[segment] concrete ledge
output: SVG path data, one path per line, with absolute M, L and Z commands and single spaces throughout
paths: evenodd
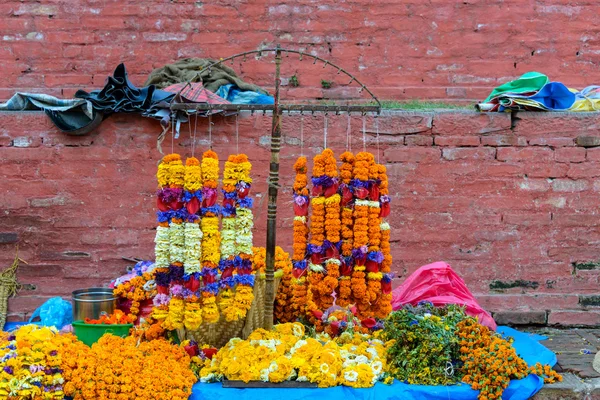
M 600 399 L 600 378 L 582 380 L 575 375 L 570 373 L 564 373 L 562 382 L 544 385 L 541 391 L 536 394 L 532 399 L 539 400 L 568 400 L 583 399 L 587 400 L 594 399 Z

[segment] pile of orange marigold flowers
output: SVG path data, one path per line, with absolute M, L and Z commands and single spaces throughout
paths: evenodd
M 65 335 L 61 345 L 63 375 L 65 380 L 64 393 L 75 400 L 108 399 L 130 400 L 137 399 L 163 399 L 184 400 L 189 397 L 196 379 L 190 367 L 190 358 L 183 348 L 172 344 L 163 339 L 139 342 L 135 337 L 122 338 L 111 335 L 105 335 L 90 348 L 71 335 Z
M 543 366 L 539 363 L 530 368 L 524 360 L 518 356 L 511 342 L 506 340 L 471 318 L 467 318 L 457 324 L 460 349 L 460 358 L 463 363 L 462 370 L 464 374 L 462 380 L 476 390 L 480 390 L 478 400 L 487 400 L 500 399 L 504 390 L 508 387 L 511 379 L 521 379 L 530 374 L 534 374 L 544 378 L 545 383 L 550 383 L 558 381 L 562 381 L 562 377 L 549 366 Z

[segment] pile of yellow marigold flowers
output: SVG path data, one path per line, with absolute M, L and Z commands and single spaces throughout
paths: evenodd
M 247 340 L 233 339 L 210 360 L 206 360 L 200 372 L 200 381 L 205 382 L 219 381 L 223 379 L 248 381 L 260 381 L 276 383 L 292 380 L 315 383 L 320 387 L 327 387 L 342 385 L 358 388 L 370 387 L 383 378 L 386 365 L 385 357 L 386 343 L 368 335 L 344 333 L 334 340 L 325 335 L 314 338 L 305 336 L 304 326 L 299 323 L 277 324 L 272 332 L 260 329 L 253 332 Z

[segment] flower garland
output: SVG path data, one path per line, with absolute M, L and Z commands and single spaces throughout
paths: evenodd
M 232 304 L 234 300 L 234 294 L 232 289 L 235 285 L 235 277 L 233 276 L 234 264 L 234 259 L 237 254 L 236 247 L 236 211 L 235 204 L 237 199 L 236 184 L 238 183 L 237 160 L 235 155 L 230 155 L 225 163 L 223 175 L 223 186 L 222 191 L 224 196 L 222 209 L 221 250 L 221 258 L 219 266 L 221 273 L 220 285 L 221 289 L 219 296 L 219 307 L 222 313 L 224 313 L 227 321 L 237 320 L 238 317 L 233 310 Z
M 385 318 L 393 309 L 391 304 L 392 296 L 392 277 L 391 273 L 392 259 L 390 241 L 390 225 L 384 220 L 380 224 L 381 234 L 381 251 L 383 258 L 380 270 L 383 275 L 381 282 L 381 287 L 382 291 L 377 301 L 375 312 L 376 317 L 381 318 Z M 390 202 L 388 182 L 386 167 L 383 165 L 379 165 L 380 190 L 381 218 L 387 217 L 390 212 Z
M 237 177 L 236 192 L 237 190 L 236 210 L 235 241 L 237 256 L 234 261 L 237 274 L 236 279 L 237 286 L 231 309 L 228 313 L 235 315 L 237 320 L 244 318 L 251 307 L 254 299 L 254 285 L 255 277 L 252 273 L 253 237 L 252 230 L 254 225 L 252 209 L 253 203 L 253 199 L 249 194 L 251 187 L 252 179 L 250 176 L 252 165 L 245 154 L 240 154 L 235 158 L 236 165 Z
M 203 233 L 200 227 L 200 216 L 198 215 L 202 204 L 202 172 L 199 160 L 194 157 L 186 158 L 184 192 L 183 196 L 187 213 L 187 220 L 184 224 L 185 252 L 184 256 L 183 295 L 185 302 L 183 313 L 183 326 L 189 330 L 197 330 L 202 322 L 202 311 L 199 303 L 200 299 L 197 293 L 200 286 L 200 261 L 202 257 L 202 251 L 201 244 Z
M 187 275 L 200 273 L 201 246 L 202 232 L 198 223 L 199 217 L 197 214 L 201 207 L 202 195 L 201 186 L 202 188 L 202 174 L 199 160 L 196 157 L 186 158 L 184 191 L 183 196 L 187 213 L 187 222 L 184 223 L 184 231 L 185 245 L 183 265 L 186 276 Z M 198 279 L 197 274 L 194 278 Z
M 354 205 L 353 248 L 352 253 L 354 264 L 351 280 L 353 299 L 358 309 L 358 313 L 360 317 L 367 316 L 370 306 L 369 301 L 370 297 L 367 291 L 365 268 L 367 256 L 369 240 L 369 206 L 370 202 L 366 199 L 368 196 L 368 184 L 370 168 L 374 163 L 374 159 L 373 155 L 367 152 L 359 152 L 356 157 L 353 172 L 354 177 L 351 183 L 356 200 Z
M 340 278 L 337 291 L 337 297 L 336 304 L 342 307 L 346 307 L 351 304 L 352 292 L 352 284 L 351 279 L 353 263 L 352 255 L 353 243 L 353 212 L 352 208 L 354 198 L 350 186 L 353 176 L 354 161 L 356 157 L 350 152 L 343 152 L 340 157 L 342 164 L 340 168 L 340 173 L 341 183 L 340 187 L 341 199 L 341 236 L 342 240 L 341 249 L 341 257 Z
M 41 327 L 34 325 L 26 325 L 10 335 L 3 337 L 0 341 L 0 397 L 6 399 L 37 399 L 58 400 L 64 398 L 63 387 L 64 380 L 61 367 L 61 357 L 58 352 L 59 348 L 58 343 L 60 336 L 55 328 Z
M 366 263 L 367 279 L 367 288 L 368 300 L 371 305 L 370 316 L 374 314 L 375 305 L 381 292 L 381 281 L 383 276 L 379 269 L 380 264 L 383 260 L 383 256 L 380 250 L 381 234 L 381 221 L 380 216 L 381 212 L 379 200 L 379 187 L 380 181 L 379 168 L 379 164 L 371 163 L 369 170 L 369 182 L 368 187 L 369 191 L 368 200 L 369 198 L 368 219 L 368 251 Z
M 127 313 L 136 318 L 140 313 L 141 302 L 145 301 L 149 301 L 157 295 L 156 286 L 154 279 L 154 271 L 149 272 L 145 272 L 138 276 L 132 278 L 126 282 L 116 285 L 113 290 L 114 295 L 132 302 Z
M 337 193 L 338 189 L 338 174 L 336 162 L 333 152 L 329 149 L 325 149 L 322 154 L 325 167 L 325 173 L 326 181 L 320 179 L 318 183 L 323 183 L 325 198 L 325 232 L 326 240 L 324 244 L 326 275 L 320 289 L 322 309 L 327 309 L 333 305 L 333 294 L 338 285 L 338 280 L 340 276 L 340 261 L 339 251 L 341 244 L 341 229 L 340 210 L 341 196 Z
M 202 316 L 204 321 L 208 323 L 214 323 L 218 321 L 220 316 L 216 301 L 216 296 L 219 290 L 219 285 L 217 281 L 218 267 L 220 259 L 220 243 L 219 220 L 220 207 L 216 205 L 217 197 L 217 190 L 219 175 L 219 163 L 217 154 L 210 149 L 203 154 L 201 167 L 203 186 L 204 184 L 202 195 L 203 199 L 201 211 L 203 217 L 201 221 L 201 229 L 203 233 L 201 245 L 201 259 L 202 269 L 201 274 L 203 282 L 202 295 Z
M 159 210 L 157 213 L 158 225 L 155 240 L 155 260 L 157 268 L 165 269 L 169 267 L 171 261 L 170 256 L 169 227 L 169 223 L 171 219 L 173 207 L 177 207 L 177 203 L 179 198 L 177 190 L 171 190 L 169 185 L 171 181 L 171 170 L 170 165 L 180 159 L 180 156 L 176 154 L 170 154 L 163 157 L 158 166 L 157 174 L 157 178 L 159 189 L 157 193 L 157 205 Z
M 308 211 L 309 205 L 309 191 L 307 187 L 308 182 L 307 173 L 307 158 L 303 156 L 298 158 L 294 165 L 294 169 L 296 173 L 293 187 L 294 201 L 293 244 L 293 252 L 292 261 L 293 265 L 292 276 L 292 302 L 291 306 L 296 316 L 300 316 L 305 314 L 307 289 L 306 286 L 306 272 L 308 265 L 306 258 L 308 237 L 309 231 L 307 224 Z
M 310 223 L 310 243 L 307 247 L 310 255 L 309 270 L 307 279 L 308 283 L 307 304 L 306 308 L 309 321 L 314 324 L 317 329 L 320 329 L 322 310 L 320 286 L 323 280 L 325 270 L 321 264 L 323 260 L 322 252 L 325 239 L 325 198 L 323 195 L 323 187 L 320 185 L 315 185 L 315 179 L 322 179 L 325 175 L 325 160 L 322 154 L 319 154 L 314 157 L 313 164 L 313 196 L 311 200 L 312 212 Z

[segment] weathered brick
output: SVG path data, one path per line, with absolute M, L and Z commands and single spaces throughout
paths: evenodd
M 435 145 L 440 146 L 454 146 L 458 147 L 465 146 L 480 146 L 480 138 L 477 136 L 435 136 Z
M 493 314 L 495 322 L 499 325 L 546 325 L 547 315 L 546 311 L 503 311 L 501 312 L 497 312 Z
M 557 147 L 561 147 L 574 146 L 575 142 L 573 138 L 565 137 L 537 137 L 535 138 L 531 138 L 528 142 L 530 146 L 538 146 Z
M 571 162 L 576 163 L 585 161 L 586 157 L 586 149 L 577 147 L 573 147 L 569 148 L 559 148 L 554 151 L 556 161 L 560 162 L 571 163 Z
M 551 213 L 538 212 L 540 213 L 508 213 L 503 215 L 502 220 L 504 223 L 514 225 L 534 226 L 537 225 L 549 225 L 551 222 Z
M 434 140 L 432 136 L 428 135 L 409 135 L 405 137 L 405 144 L 408 146 L 429 146 L 433 145 Z
M 509 131 L 511 126 L 510 115 L 500 113 L 467 113 L 446 112 L 435 115 L 433 125 L 433 135 L 453 136 L 466 135 L 477 135 L 495 132 Z
M 429 162 L 439 160 L 441 156 L 441 150 L 433 148 L 409 147 L 400 147 L 398 148 L 385 150 L 384 155 L 387 162 Z
M 446 148 L 442 149 L 442 154 L 443 158 L 450 161 L 459 160 L 471 159 L 476 160 L 493 160 L 495 156 L 496 151 L 494 148 L 482 147 L 477 148 Z
M 596 136 L 580 136 L 578 137 L 577 137 L 575 143 L 576 141 L 577 146 L 584 147 L 596 147 L 600 146 L 600 137 Z
M 523 137 L 512 135 L 491 135 L 487 136 L 481 136 L 481 144 L 485 146 L 493 146 L 497 147 L 506 146 L 527 146 L 527 140 Z
M 18 233 L 14 232 L 0 232 L 0 244 L 15 243 L 18 241 Z
M 547 162 L 553 159 L 553 151 L 548 148 L 539 148 L 533 147 L 517 148 L 510 147 L 506 148 L 498 148 L 496 158 L 500 161 L 517 161 L 540 162 Z
M 600 326 L 600 311 L 560 311 L 552 310 L 548 316 L 548 325 L 569 326 Z
M 552 182 L 552 187 L 554 191 L 559 192 L 580 192 L 586 190 L 589 186 L 588 182 L 584 180 L 557 179 Z

